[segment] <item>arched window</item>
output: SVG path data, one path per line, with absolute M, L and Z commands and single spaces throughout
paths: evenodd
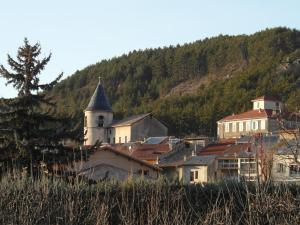
M 98 127 L 103 127 L 104 125 L 104 116 L 100 115 L 99 117 L 98 115 Z

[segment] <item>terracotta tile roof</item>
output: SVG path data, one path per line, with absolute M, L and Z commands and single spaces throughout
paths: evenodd
M 251 143 L 242 143 L 244 144 L 239 144 L 233 145 L 227 148 L 224 152 L 223 156 L 226 157 L 231 156 L 245 152 L 249 151 L 250 146 L 251 148 Z
M 116 154 L 117 155 L 121 155 L 119 156 L 125 157 L 129 159 L 137 162 L 148 167 L 152 167 L 151 168 L 156 170 L 160 170 L 160 168 L 142 160 L 126 153 L 124 152 L 119 151 L 113 148 L 108 146 L 103 146 L 105 147 L 101 147 L 97 150 L 100 151 L 100 150 L 105 151 L 110 151 Z
M 234 115 L 227 116 L 220 120 L 218 121 L 222 121 L 239 120 L 244 119 L 261 118 L 271 118 L 272 116 L 272 111 L 274 110 L 268 109 L 259 109 L 255 110 L 249 110 L 249 111 Z
M 197 153 L 197 155 L 201 156 L 208 155 L 222 155 L 228 147 L 232 145 L 232 143 L 215 143 L 217 144 L 213 144 L 209 145 L 202 150 Z
M 273 101 L 281 101 L 277 98 L 272 96 L 260 96 L 256 98 L 250 101 L 253 101 L 251 102 L 260 100 Z
M 130 155 L 141 160 L 155 160 L 161 155 L 166 153 L 170 151 L 170 148 L 168 144 L 135 144 L 137 145 L 133 145 L 132 149 L 129 151 L 131 152 Z
M 197 155 L 200 156 L 216 155 L 219 156 L 226 156 L 236 154 L 247 151 L 251 144 L 250 143 L 234 144 L 225 144 L 219 143 L 207 147 L 200 151 Z
M 153 161 L 158 159 L 156 158 L 163 154 L 170 152 L 170 146 L 167 144 L 144 144 L 136 143 L 131 146 L 131 149 L 129 149 L 129 146 L 119 145 L 114 145 L 114 148 L 118 151 L 122 152 L 136 158 L 140 160 L 149 161 Z

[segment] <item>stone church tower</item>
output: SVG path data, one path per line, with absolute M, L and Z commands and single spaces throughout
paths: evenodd
M 103 84 L 102 86 L 101 81 L 99 78 L 99 82 L 91 99 L 87 107 L 84 111 L 84 134 L 85 134 L 84 138 L 85 140 L 84 145 L 94 145 L 98 139 L 100 142 L 107 142 L 108 136 L 108 131 L 107 127 L 112 123 L 113 119 L 113 112 L 110 104 L 106 95 L 104 91 Z

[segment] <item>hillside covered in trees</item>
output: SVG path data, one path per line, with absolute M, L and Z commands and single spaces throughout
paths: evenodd
M 78 128 L 82 125 L 82 114 L 97 84 L 100 75 L 107 94 L 113 107 L 116 119 L 138 113 L 151 112 L 169 126 L 170 134 L 182 136 L 183 135 L 199 134 L 216 135 L 216 121 L 226 115 L 243 111 L 251 107 L 251 99 L 257 96 L 266 94 L 280 97 L 287 105 L 290 110 L 300 110 L 300 31 L 286 28 L 275 28 L 266 30 L 250 35 L 228 36 L 221 35 L 217 37 L 202 40 L 187 44 L 154 49 L 134 51 L 127 54 L 91 65 L 62 81 L 49 93 L 57 102 L 57 113 L 66 114 L 76 122 L 81 124 Z

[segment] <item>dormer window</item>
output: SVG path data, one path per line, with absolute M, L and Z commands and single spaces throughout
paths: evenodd
M 104 125 L 104 118 L 101 114 L 99 117 L 98 115 L 98 127 L 103 127 Z

